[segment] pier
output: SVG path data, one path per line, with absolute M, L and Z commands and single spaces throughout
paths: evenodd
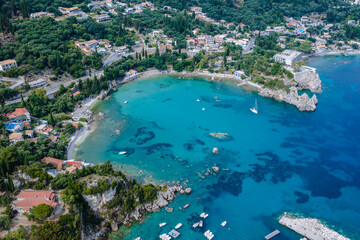
M 274 231 L 264 237 L 266 238 L 264 239 L 268 240 L 279 234 L 281 232 L 278 230 L 276 230 Z
M 170 231 L 169 234 L 171 237 L 176 238 L 181 234 L 177 231 L 173 229 L 173 230 Z
M 329 228 L 323 224 L 317 219 L 311 218 L 297 218 L 289 216 L 285 213 L 279 221 L 280 224 L 311 240 L 322 240 L 326 239 L 333 240 L 351 240 L 346 237 L 341 235 L 335 231 Z

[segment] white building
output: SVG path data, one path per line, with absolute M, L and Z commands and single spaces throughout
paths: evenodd
M 245 76 L 245 73 L 242 71 L 236 71 L 235 74 L 236 79 L 237 78 L 241 78 L 241 76 Z
M 17 67 L 17 62 L 13 59 L 10 59 L 2 61 L 0 63 L 0 71 L 5 71 L 12 68 L 13 67 Z
M 41 79 L 35 81 L 29 82 L 30 88 L 31 89 L 33 89 L 41 87 L 47 84 L 47 82 L 45 80 Z
M 277 54 L 272 58 L 274 58 L 276 62 L 284 63 L 289 66 L 292 66 L 293 63 L 297 61 L 301 60 L 302 56 L 302 53 L 297 51 L 291 50 L 285 50 L 281 54 Z

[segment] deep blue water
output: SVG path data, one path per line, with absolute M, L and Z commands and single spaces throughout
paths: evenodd
M 96 108 L 108 116 L 77 148 L 75 154 L 76 158 L 96 163 L 109 160 L 126 171 L 128 175 L 142 182 L 167 183 L 178 181 L 184 186 L 193 187 L 193 194 L 180 196 L 168 207 L 174 207 L 174 212 L 169 213 L 164 210 L 158 213 L 148 215 L 143 224 L 136 224 L 129 229 L 123 228 L 126 233 L 125 239 L 133 239 L 140 236 L 146 239 L 156 239 L 162 233 L 168 232 L 179 222 L 183 223 L 179 239 L 206 239 L 201 233 L 208 229 L 215 233 L 215 239 L 264 239 L 264 236 L 278 228 L 282 233 L 273 239 L 300 239 L 300 236 L 279 225 L 276 219 L 285 211 L 325 220 L 328 225 L 354 239 L 360 239 L 360 157 L 360 57 L 346 57 L 334 56 L 309 59 L 308 64 L 317 69 L 323 83 L 323 92 L 318 95 L 319 103 L 315 112 L 300 112 L 293 106 L 267 98 L 263 98 L 230 82 L 210 82 L 199 79 L 181 79 L 169 76 L 158 76 L 122 85 L 109 102 L 101 102 Z M 202 230 L 195 230 L 190 227 L 203 211 L 210 213 Z M 227 133 L 232 137 L 226 141 L 220 141 L 210 136 L 211 131 Z M 221 169 L 218 174 L 205 175 L 206 170 L 215 165 Z M 259 115 L 249 112 L 256 98 L 259 106 Z M 219 155 L 211 154 L 212 147 L 219 147 Z M 168 225 L 160 229 L 157 224 L 165 221 Z M 225 220 L 229 223 L 221 228 L 220 223 Z M 128 155 L 119 155 L 119 151 L 127 151 Z M 186 203 L 190 204 L 189 208 L 180 210 Z M 116 135 L 115 130 L 120 130 L 122 134 Z

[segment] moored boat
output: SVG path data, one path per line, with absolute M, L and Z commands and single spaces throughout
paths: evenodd
M 166 225 L 166 222 L 162 222 L 164 223 L 160 223 L 159 226 L 160 227 L 162 227 Z
M 182 223 L 178 223 L 175 227 L 175 229 L 179 229 L 182 225 Z
M 221 224 L 221 226 L 223 226 L 224 227 L 227 223 L 227 221 L 223 221 Z
M 190 204 L 187 204 L 182 208 L 186 209 L 189 205 Z

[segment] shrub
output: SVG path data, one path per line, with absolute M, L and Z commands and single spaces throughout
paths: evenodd
M 30 211 L 33 216 L 36 220 L 42 220 L 50 216 L 52 212 L 53 208 L 50 206 L 45 204 L 41 204 L 37 206 L 32 208 Z

